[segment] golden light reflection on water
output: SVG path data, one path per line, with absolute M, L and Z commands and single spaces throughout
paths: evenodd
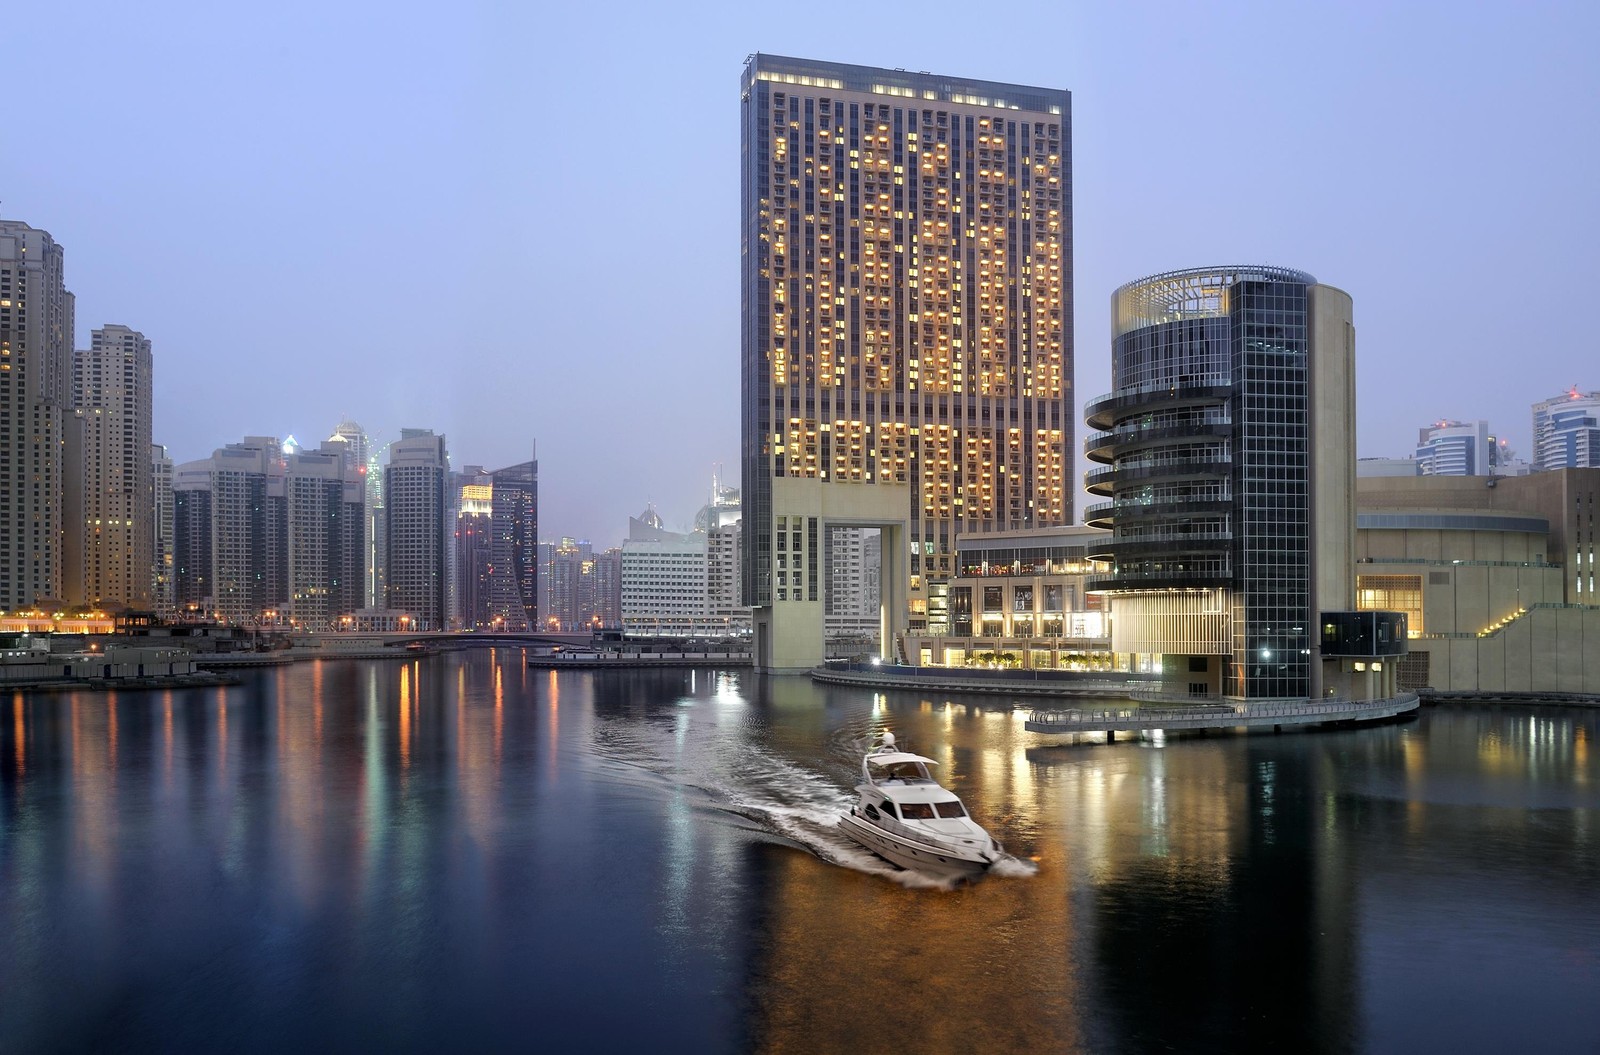
M 908 1037 L 918 1055 L 965 1051 L 1092 1050 L 1109 1004 L 1130 1023 L 1172 993 L 1148 991 L 1145 956 L 1170 925 L 1188 938 L 1216 940 L 1199 953 L 1191 1005 L 1251 956 L 1319 990 L 1303 1004 L 1342 1015 L 1363 982 L 1350 947 L 1231 949 L 1232 906 L 1254 897 L 1247 914 L 1292 928 L 1309 917 L 1310 935 L 1361 934 L 1355 883 L 1365 854 L 1391 851 L 1403 835 L 1395 801 L 1419 844 L 1451 833 L 1425 804 L 1429 791 L 1459 795 L 1469 779 L 1515 773 L 1508 801 L 1593 784 L 1588 747 L 1594 720 L 1467 713 L 1433 731 L 1382 729 L 1344 734 L 1060 746 L 1026 731 L 1003 703 L 833 696 L 824 707 L 810 684 L 778 683 L 775 707 L 733 678 L 695 680 L 697 697 L 633 699 L 596 676 L 513 671 L 497 656 L 417 664 L 285 668 L 272 700 L 253 689 L 56 697 L 0 704 L 0 766 L 13 759 L 10 808 L 58 778 L 63 854 L 92 923 L 115 936 L 141 850 L 130 834 L 155 815 L 161 848 L 192 852 L 207 878 L 219 859 L 285 929 L 339 911 L 385 935 L 374 946 L 352 938 L 353 955 L 379 962 L 423 905 L 404 883 L 434 884 L 456 955 L 495 943 L 494 927 L 518 914 L 493 895 L 547 856 L 548 842 L 529 852 L 530 801 L 500 786 L 503 747 L 512 768 L 507 785 L 546 796 L 539 770 L 565 758 L 572 789 L 603 797 L 609 769 L 586 764 L 601 744 L 646 767 L 653 747 L 678 749 L 628 803 L 662 801 L 633 831 L 666 865 L 633 886 L 610 871 L 581 877 L 607 897 L 615 880 L 674 937 L 659 966 L 668 971 L 704 952 L 735 963 L 752 1049 L 777 1052 L 883 1050 Z M 781 791 L 801 772 L 847 795 L 860 759 L 831 759 L 887 724 L 909 749 L 933 756 L 980 821 L 1041 870 L 1030 878 L 993 878 L 959 891 L 912 890 L 769 841 L 754 821 L 725 822 L 722 789 L 770 753 Z M 1580 797 L 1571 834 L 1529 824 L 1568 858 L 1589 853 L 1592 798 Z M 1263 810 L 1287 833 L 1294 791 L 1314 835 L 1261 852 Z M 223 781 L 230 698 L 242 763 Z M 439 868 L 468 837 L 481 868 Z M 712 756 L 729 765 L 728 780 L 702 782 L 694 766 Z M 1521 837 L 1504 819 L 1532 811 L 1495 809 L 1488 829 L 1500 838 Z M 436 688 L 423 705 L 423 680 L 456 689 L 453 709 Z M 1181 930 L 1190 915 L 1221 919 L 1215 930 Z M 413 787 L 393 778 L 408 763 Z M 1352 797 L 1383 802 L 1353 810 Z
M 108 769 L 114 772 L 117 766 L 118 738 L 117 711 L 117 700 L 115 692 L 106 692 L 105 705 L 107 724 L 107 763 Z
M 1062 872 L 1026 880 L 990 880 L 969 889 L 946 892 L 899 889 L 874 876 L 827 866 L 801 854 L 773 854 L 772 887 L 761 895 L 763 940 L 752 961 L 755 1050 L 766 1052 L 898 1051 L 901 1038 L 913 1038 L 916 1055 L 1082 1049 L 1081 996 L 1074 961 L 1075 924 Z
M 547 708 L 549 731 L 546 738 L 547 746 L 547 781 L 553 785 L 559 782 L 559 754 L 558 747 L 560 687 L 560 680 L 557 671 L 551 669 L 548 673 L 547 688 L 548 704 Z
M 24 719 L 24 702 L 22 694 L 18 692 L 13 695 L 12 701 L 13 713 L 15 773 L 19 781 L 26 775 L 27 768 L 25 724 Z
M 162 730 L 163 754 L 163 771 L 164 785 L 169 788 L 172 786 L 174 769 L 173 693 L 169 689 L 162 694 L 163 725 Z
M 498 772 L 502 763 L 503 753 L 504 709 L 504 672 L 502 666 L 497 663 L 494 670 L 493 706 L 494 710 L 493 725 L 493 755 L 496 772 Z
M 411 672 L 413 666 L 408 663 L 401 667 L 399 683 L 398 726 L 400 763 L 403 770 L 409 767 L 410 757 Z
M 313 662 L 312 687 L 313 735 L 315 743 L 321 745 L 323 724 L 324 670 L 325 664 L 320 660 Z
M 219 777 L 225 775 L 227 767 L 228 739 L 227 734 L 227 723 L 228 711 L 227 706 L 228 692 L 226 687 L 218 687 L 217 692 L 217 721 L 216 748 L 215 752 Z

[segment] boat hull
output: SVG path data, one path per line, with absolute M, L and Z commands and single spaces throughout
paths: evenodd
M 986 852 L 960 853 L 947 848 L 917 842 L 888 831 L 861 818 L 853 810 L 840 818 L 839 827 L 843 833 L 869 851 L 902 868 L 942 878 L 973 878 L 986 872 L 996 859 L 995 855 Z

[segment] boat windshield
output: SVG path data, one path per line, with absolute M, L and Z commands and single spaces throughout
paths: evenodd
M 939 818 L 962 818 L 968 816 L 960 800 L 949 800 L 933 803 Z
M 932 803 L 913 803 L 903 802 L 898 805 L 903 818 L 907 820 L 917 820 L 934 819 L 935 813 Z
M 900 762 L 881 767 L 884 775 L 883 779 L 909 781 L 930 779 L 925 767 L 919 763 L 911 762 Z

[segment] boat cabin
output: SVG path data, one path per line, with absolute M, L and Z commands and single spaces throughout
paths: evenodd
M 865 757 L 868 780 L 875 786 L 894 781 L 904 785 L 919 783 L 933 784 L 933 780 L 927 768 L 928 764 L 938 764 L 933 760 L 904 752 L 882 752 Z
M 928 801 L 896 801 L 886 797 L 876 802 L 868 801 L 863 809 L 871 820 L 876 820 L 885 817 L 891 820 L 925 820 L 966 818 L 968 815 L 960 799 L 952 797 Z

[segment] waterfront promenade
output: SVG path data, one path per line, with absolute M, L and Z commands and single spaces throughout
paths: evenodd
M 1388 720 L 1417 712 L 1420 702 L 1416 693 L 1404 693 L 1387 699 L 1370 701 L 1331 700 L 1312 702 L 1297 701 L 1225 702 L 1184 705 L 1153 703 L 1124 707 L 1081 709 L 1041 709 L 1032 711 L 1025 722 L 1027 731 L 1046 734 L 1115 733 L 1160 729 L 1166 731 L 1301 727 L 1331 724 L 1348 724 Z
M 1417 693 L 1404 693 L 1389 699 L 1374 701 L 1320 700 L 1314 702 L 1293 700 L 1244 702 L 1212 697 L 1198 699 L 1159 692 L 1159 679 L 1152 675 L 1057 671 L 1014 671 L 956 668 L 925 668 L 888 664 L 835 663 L 816 668 L 811 674 L 813 682 L 892 691 L 927 693 L 1083 700 L 1085 705 L 1035 706 L 1024 724 L 1028 731 L 1048 734 L 1115 733 L 1159 729 L 1170 731 L 1303 726 L 1366 722 L 1390 719 L 1416 711 L 1420 703 Z

